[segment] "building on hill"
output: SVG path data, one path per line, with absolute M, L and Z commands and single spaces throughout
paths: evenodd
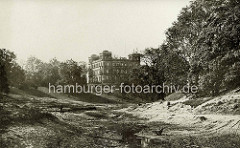
M 94 54 L 89 57 L 88 70 L 88 80 L 87 80 L 89 84 L 114 84 L 120 82 L 122 82 L 128 78 L 132 70 L 140 65 L 140 54 L 138 53 L 133 53 L 129 55 L 128 54 L 128 58 L 124 57 L 117 58 L 113 57 L 111 52 L 106 50 L 103 51 L 103 52 L 98 55 Z

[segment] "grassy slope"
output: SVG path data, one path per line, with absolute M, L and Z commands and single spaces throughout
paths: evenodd
M 48 88 L 43 87 L 39 87 L 38 90 L 39 91 L 50 96 L 57 98 L 65 99 L 69 98 L 74 100 L 79 101 L 90 103 L 97 103 L 112 104 L 121 103 L 116 100 L 112 100 L 107 98 L 92 94 L 88 93 L 82 93 L 70 95 L 65 94 L 61 94 L 53 93 L 52 91 L 50 94 Z

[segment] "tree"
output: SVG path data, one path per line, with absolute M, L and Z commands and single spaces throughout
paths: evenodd
M 0 96 L 2 99 L 2 93 L 8 93 L 9 91 L 9 87 L 7 75 L 6 70 L 6 65 L 7 51 L 4 49 L 0 49 Z
M 20 66 L 16 63 L 16 57 L 14 53 L 9 51 L 9 50 L 4 49 L 0 49 L 0 94 L 5 93 L 9 93 L 9 86 L 20 87 L 24 81 L 25 77 L 24 72 Z
M 79 85 L 83 84 L 82 85 L 86 84 L 86 67 L 85 63 L 79 62 L 79 63 L 71 59 L 72 60 L 67 60 L 66 62 L 62 62 L 60 65 L 59 74 L 60 72 L 60 79 L 59 83 L 64 84 L 73 84 L 78 83 Z
M 129 82 L 138 85 L 140 85 L 145 86 L 143 85 L 155 86 L 159 85 L 163 86 L 163 84 L 168 85 L 173 85 L 171 84 L 182 86 L 186 84 L 187 80 L 187 73 L 189 66 L 188 67 L 188 62 L 174 51 L 170 50 L 168 46 L 164 44 L 160 47 L 155 49 L 156 48 L 151 48 L 145 49 L 142 59 L 142 60 L 144 64 L 139 68 L 134 70 L 130 77 Z M 150 98 L 152 102 L 153 101 L 155 100 L 164 99 L 165 95 L 169 92 L 165 92 L 159 93 L 155 92 L 151 94 L 141 94 L 141 97 Z
M 14 62 L 12 66 L 10 71 L 9 72 L 8 78 L 9 82 L 9 85 L 14 87 L 21 88 L 25 87 L 24 84 L 25 86 L 25 81 L 26 75 L 25 77 L 25 72 L 22 67 L 15 62 Z
M 49 83 L 54 84 L 55 84 L 60 80 L 60 76 L 59 72 L 60 62 L 55 58 L 53 59 L 51 59 L 49 63 L 43 63 L 41 67 L 41 70 L 40 70 L 43 75 L 42 78 L 43 76 L 42 85 L 44 86 L 48 86 Z
M 44 63 L 39 59 L 35 57 L 29 57 L 27 60 L 25 67 L 26 73 L 26 84 L 30 87 L 38 88 L 36 87 L 41 86 L 43 86 L 43 79 L 44 75 L 43 71 L 44 71 L 43 69 Z
M 210 92 L 211 95 L 218 95 L 222 91 L 230 89 L 229 82 L 239 81 L 239 75 L 235 71 L 240 60 L 239 44 L 240 38 L 240 3 L 236 0 L 221 0 L 223 1 L 215 0 L 210 1 L 208 0 L 196 0 L 187 7 L 183 9 L 178 18 L 171 28 L 169 28 L 166 34 L 167 37 L 166 42 L 170 49 L 178 53 L 188 61 L 190 67 L 188 73 L 188 81 L 192 84 L 199 85 L 203 92 Z M 240 83 L 235 83 L 234 87 L 238 87 Z

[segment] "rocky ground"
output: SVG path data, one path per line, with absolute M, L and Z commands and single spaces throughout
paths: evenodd
M 177 101 L 172 101 L 170 107 L 165 103 L 158 102 L 147 104 L 143 104 L 135 105 L 102 98 L 97 98 L 91 97 L 93 101 L 84 102 L 84 98 L 77 98 L 64 95 L 56 96 L 35 90 L 25 91 L 13 89 L 9 95 L 4 97 L 1 101 L 0 119 L 1 119 L 0 131 L 1 135 L 0 147 L 40 148 L 61 147 L 59 148 L 70 147 L 78 148 L 87 147 L 91 148 L 94 147 L 98 148 L 105 147 L 130 147 L 134 148 L 141 147 L 169 148 L 172 147 L 176 148 L 183 147 L 189 148 L 198 147 L 220 147 L 225 148 L 230 147 L 235 148 L 240 147 L 239 142 L 240 138 L 238 128 L 240 119 L 238 115 L 226 115 L 203 113 L 203 108 L 214 104 L 210 102 L 194 108 L 186 104 L 187 98 L 183 98 Z M 220 106 L 226 105 L 229 101 L 223 96 L 221 101 Z M 233 100 L 238 99 L 232 102 L 238 103 L 239 96 L 233 93 Z M 237 113 L 236 106 L 234 110 Z

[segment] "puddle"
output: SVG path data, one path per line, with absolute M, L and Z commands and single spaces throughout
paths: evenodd
M 127 144 L 128 147 L 133 148 L 147 148 L 151 146 L 157 147 L 163 145 L 165 145 L 167 141 L 166 141 L 164 137 L 154 135 L 152 136 L 146 136 L 141 132 L 144 130 L 149 132 L 146 125 L 136 125 L 134 126 L 126 126 L 122 131 L 122 142 L 126 144 Z
M 123 129 L 121 134 L 122 136 L 122 142 L 126 144 L 128 147 L 135 148 L 140 148 L 142 147 L 141 140 L 136 134 L 137 133 L 141 131 L 142 129 L 142 127 L 133 127 L 135 128 L 129 127 L 127 127 Z

